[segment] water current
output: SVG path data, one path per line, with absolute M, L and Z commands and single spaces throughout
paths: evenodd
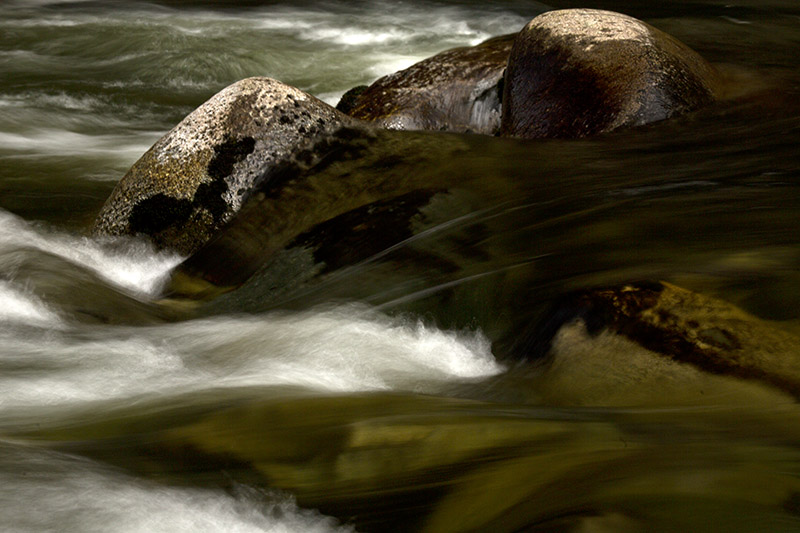
M 800 413 L 795 396 L 769 383 L 715 374 L 661 357 L 612 332 L 589 333 L 580 321 L 564 324 L 545 353 L 521 354 L 560 296 L 570 291 L 638 280 L 663 281 L 736 305 L 748 317 L 747 342 L 769 353 L 778 344 L 788 362 L 800 357 L 800 149 L 800 8 L 795 1 L 555 1 L 547 5 L 530 1 L 215 1 L 7 0 L 0 5 L 0 437 L 0 530 L 9 532 L 394 531 L 800 531 Z M 450 191 L 417 235 L 388 249 L 368 249 L 358 261 L 317 280 L 264 291 L 270 273 L 257 276 L 241 289 L 200 305 L 165 300 L 163 290 L 181 258 L 135 238 L 93 239 L 87 229 L 119 178 L 163 134 L 221 88 L 248 76 L 271 76 L 335 104 L 345 91 L 450 48 L 513 32 L 546 9 L 578 6 L 611 9 L 633 15 L 676 36 L 731 76 L 729 98 L 687 116 L 589 139 L 535 142 L 441 133 L 408 133 L 370 149 L 403 156 L 385 179 L 414 180 Z

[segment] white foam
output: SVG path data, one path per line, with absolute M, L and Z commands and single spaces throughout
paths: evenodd
M 346 306 L 330 310 L 256 317 L 218 318 L 148 327 L 105 327 L 83 333 L 55 332 L 41 339 L 9 334 L 0 339 L 0 363 L 12 362 L 35 370 L 0 374 L 0 404 L 6 411 L 58 405 L 67 409 L 86 402 L 111 401 L 222 389 L 281 386 L 294 386 L 317 392 L 354 392 L 394 390 L 434 393 L 447 383 L 488 377 L 504 370 L 492 357 L 489 341 L 479 333 L 450 332 L 390 318 L 359 307 Z
M 16 18 L 5 21 L 0 21 L 0 27 L 25 28 L 56 27 L 73 27 L 85 23 L 85 20 L 78 20 L 59 17 L 42 17 L 40 18 L 22 19 Z
M 300 29 L 307 29 L 313 25 L 309 22 L 302 20 L 299 14 L 295 17 L 290 17 L 270 14 L 270 16 L 264 16 L 256 21 L 255 26 L 257 29 L 268 30 L 291 30 L 293 33 Z
M 429 56 L 421 55 L 384 54 L 377 58 L 373 65 L 366 69 L 371 78 L 375 78 L 385 76 L 409 67 L 414 64 L 423 60 Z
M 37 101 L 37 105 L 43 105 L 62 108 L 72 110 L 86 111 L 96 109 L 105 105 L 105 103 L 96 98 L 84 95 L 79 96 L 67 94 L 63 92 L 52 94 L 38 94 L 27 93 L 23 96 L 26 103 L 29 103 L 32 99 Z M 16 102 L 20 103 L 21 98 Z
M 153 295 L 160 290 L 167 277 L 170 270 L 182 260 L 181 256 L 167 252 L 156 252 L 152 246 L 142 241 L 133 239 L 117 239 L 101 242 L 86 237 L 82 237 L 32 227 L 20 218 L 0 209 L 0 251 L 22 247 L 38 249 L 48 253 L 53 254 L 90 269 L 107 280 L 130 292 L 142 295 Z
M 184 340 L 192 353 L 207 349 L 211 353 L 224 353 L 228 363 L 238 361 L 239 369 L 222 379 L 231 386 L 255 385 L 266 383 L 304 386 L 328 391 L 345 392 L 397 389 L 415 390 L 421 385 L 425 389 L 431 383 L 490 376 L 502 371 L 491 355 L 489 340 L 479 334 L 459 334 L 426 327 L 422 324 L 398 321 L 357 308 L 346 307 L 335 310 L 294 315 L 274 315 L 266 319 L 238 320 L 234 323 L 219 325 L 218 321 L 203 328 L 204 333 L 187 336 Z M 226 338 L 221 331 L 236 331 L 236 336 Z
M 291 497 L 276 491 L 261 491 L 237 484 L 233 495 L 217 490 L 166 487 L 134 478 L 92 462 L 60 454 L 34 450 L 16 449 L 3 445 L 4 458 L 0 466 L 3 482 L 0 486 L 0 530 L 19 533 L 41 533 L 45 531 L 56 531 L 66 533 L 96 533 L 111 531 L 122 533 L 291 533 L 313 533 L 353 531 L 350 527 L 339 526 L 336 520 L 314 511 L 299 508 Z
M 278 32 L 295 38 L 312 42 L 322 41 L 334 46 L 361 47 L 372 52 L 397 53 L 398 47 L 408 50 L 416 49 L 429 54 L 450 47 L 477 44 L 492 36 L 519 31 L 529 19 L 513 14 L 486 10 L 472 11 L 462 8 L 447 6 L 415 5 L 395 2 L 374 2 L 369 9 L 352 12 L 318 11 L 278 9 L 263 9 L 254 13 L 257 17 L 253 28 L 269 33 Z
M 320 93 L 316 95 L 317 98 L 330 105 L 335 107 L 341 99 L 341 98 L 346 91 L 337 91 L 331 92 Z
M 58 314 L 47 307 L 40 299 L 22 288 L 14 286 L 6 281 L 0 280 L 0 324 L 17 323 L 33 326 L 46 327 L 61 327 L 62 322 Z

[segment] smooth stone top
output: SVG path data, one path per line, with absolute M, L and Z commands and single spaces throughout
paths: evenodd
M 610 131 L 620 127 L 646 124 L 699 108 L 713 101 L 719 82 L 715 69 L 696 53 L 678 40 L 637 19 L 614 12 L 589 9 L 568 9 L 548 12 L 535 18 L 520 32 L 511 51 L 504 83 L 501 135 L 535 138 L 542 137 L 574 138 Z
M 195 110 L 151 147 L 132 167 L 115 188 L 96 219 L 93 233 L 100 235 L 145 234 L 158 246 L 189 254 L 195 251 L 238 211 L 255 186 L 268 177 L 271 170 L 309 142 L 355 121 L 327 104 L 300 90 L 267 77 L 255 77 L 242 80 L 225 88 Z

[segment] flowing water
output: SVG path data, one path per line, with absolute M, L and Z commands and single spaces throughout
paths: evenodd
M 558 330 L 547 355 L 523 353 L 557 297 L 571 290 L 636 280 L 663 280 L 736 305 L 749 314 L 754 345 L 779 342 L 788 361 L 800 357 L 800 186 L 800 9 L 794 1 L 596 2 L 591 5 L 629 13 L 673 34 L 730 74 L 730 98 L 691 115 L 627 131 L 576 141 L 521 141 L 435 133 L 402 134 L 370 149 L 404 156 L 386 179 L 413 180 L 449 190 L 418 234 L 385 250 L 366 243 L 356 261 L 317 280 L 266 288 L 279 263 L 238 290 L 200 306 L 162 299 L 172 269 L 184 259 L 132 238 L 94 241 L 86 230 L 118 179 L 160 136 L 216 91 L 246 76 L 268 75 L 335 103 L 343 92 L 441 51 L 515 31 L 546 8 L 577 7 L 577 2 L 344 1 L 257 2 L 6 0 L 0 7 L 0 405 L 0 531 L 158 531 L 795 531 L 800 529 L 800 414 L 795 397 L 762 382 L 716 375 L 658 356 L 609 331 L 590 335 L 579 321 Z

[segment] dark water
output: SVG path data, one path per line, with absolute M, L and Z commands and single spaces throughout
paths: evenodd
M 780 350 L 789 365 L 800 356 L 800 249 L 798 232 L 800 153 L 800 9 L 795 2 L 598 2 L 591 5 L 632 14 L 680 38 L 725 71 L 731 79 L 729 98 L 689 116 L 591 139 L 535 142 L 428 133 L 403 133 L 374 141 L 364 157 L 398 156 L 399 164 L 374 179 L 445 190 L 414 237 L 384 250 L 364 242 L 354 263 L 312 279 L 292 278 L 294 256 L 283 254 L 241 288 L 202 305 L 162 299 L 170 270 L 183 260 L 133 239 L 97 242 L 85 231 L 117 180 L 154 141 L 220 88 L 249 75 L 269 75 L 335 103 L 344 91 L 438 52 L 516 30 L 547 6 L 533 2 L 165 2 L 151 3 L 11 1 L 0 6 L 0 485 L 0 531 L 688 531 L 795 531 L 800 529 L 800 413 L 794 397 L 761 382 L 713 375 L 660 357 L 611 332 L 589 335 L 579 322 L 560 329 L 548 354 L 539 362 L 515 360 L 560 295 L 573 290 L 637 280 L 661 280 L 735 304 L 754 351 Z M 577 7 L 569 0 L 549 7 Z

